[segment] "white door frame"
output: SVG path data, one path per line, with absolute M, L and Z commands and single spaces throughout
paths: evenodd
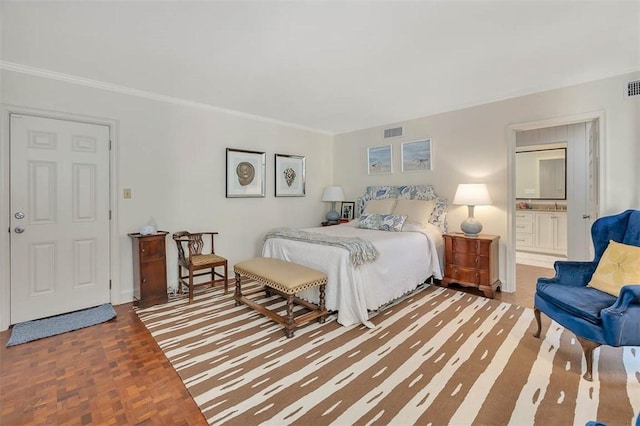
M 507 127 L 508 155 L 507 163 L 508 169 L 507 227 L 506 250 L 506 280 L 503 291 L 508 292 L 516 292 L 516 273 L 515 269 L 516 259 L 515 240 L 516 236 L 515 223 L 515 163 L 516 141 L 516 132 L 542 128 L 559 126 L 591 121 L 595 119 L 599 119 L 599 169 L 598 184 L 601 189 L 605 187 L 605 152 L 605 144 L 606 127 L 604 110 L 537 121 L 514 124 Z M 604 202 L 603 191 L 599 190 L 599 207 L 599 216 L 602 211 L 607 211 Z
M 19 114 L 86 123 L 103 125 L 108 127 L 111 140 L 109 180 L 109 207 L 111 211 L 111 218 L 109 226 L 110 244 L 110 276 L 111 284 L 110 297 L 112 305 L 120 303 L 120 269 L 119 265 L 120 253 L 118 229 L 117 166 L 118 151 L 117 136 L 117 121 L 109 119 L 79 115 L 26 107 L 2 104 L 0 108 L 0 127 L 2 131 L 0 135 L 0 186 L 2 193 L 2 201 L 0 205 L 0 316 L 0 330 L 6 330 L 10 324 L 10 292 L 11 288 L 10 277 L 10 233 L 2 231 L 5 229 L 10 230 L 10 173 L 9 169 L 10 149 L 10 131 L 9 126 L 11 114 Z

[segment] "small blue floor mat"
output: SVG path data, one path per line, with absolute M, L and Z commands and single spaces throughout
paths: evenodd
M 14 325 L 12 329 L 12 334 L 6 346 L 11 346 L 25 343 L 47 337 L 91 326 L 104 322 L 116 317 L 116 313 L 112 305 L 107 303 L 96 307 L 70 313 L 47 318 L 23 322 Z

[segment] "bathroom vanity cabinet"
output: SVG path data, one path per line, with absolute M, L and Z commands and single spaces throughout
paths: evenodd
M 566 211 L 526 211 L 518 210 L 516 213 L 516 249 L 518 250 L 567 256 L 567 215 Z

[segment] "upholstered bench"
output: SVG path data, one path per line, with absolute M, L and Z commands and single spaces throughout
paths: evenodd
M 294 329 L 317 318 L 323 324 L 328 313 L 325 307 L 325 289 L 328 277 L 324 273 L 308 267 L 274 258 L 255 258 L 240 262 L 234 265 L 235 278 L 236 280 L 234 297 L 238 306 L 242 303 L 283 325 L 285 333 L 288 338 L 293 337 Z M 246 296 L 267 290 L 267 294 L 276 293 L 286 299 L 286 315 L 281 315 L 277 312 L 251 300 Z M 299 292 L 314 287 L 319 287 L 319 306 L 298 298 L 294 295 Z M 264 285 L 264 287 L 252 290 L 243 294 L 241 287 L 241 277 L 246 277 L 254 280 Z M 294 303 L 305 307 L 311 311 L 294 316 Z

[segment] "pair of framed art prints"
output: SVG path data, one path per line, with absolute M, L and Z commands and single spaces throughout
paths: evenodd
M 416 141 L 402 143 L 401 148 L 401 166 L 402 172 L 420 172 L 432 170 L 432 144 L 430 138 Z M 376 146 L 367 148 L 368 168 L 368 174 L 386 174 L 393 173 L 393 145 Z
M 226 198 L 254 197 L 266 197 L 266 153 L 263 152 L 226 148 Z M 275 183 L 274 196 L 279 197 L 305 197 L 305 157 L 296 155 L 275 154 Z

